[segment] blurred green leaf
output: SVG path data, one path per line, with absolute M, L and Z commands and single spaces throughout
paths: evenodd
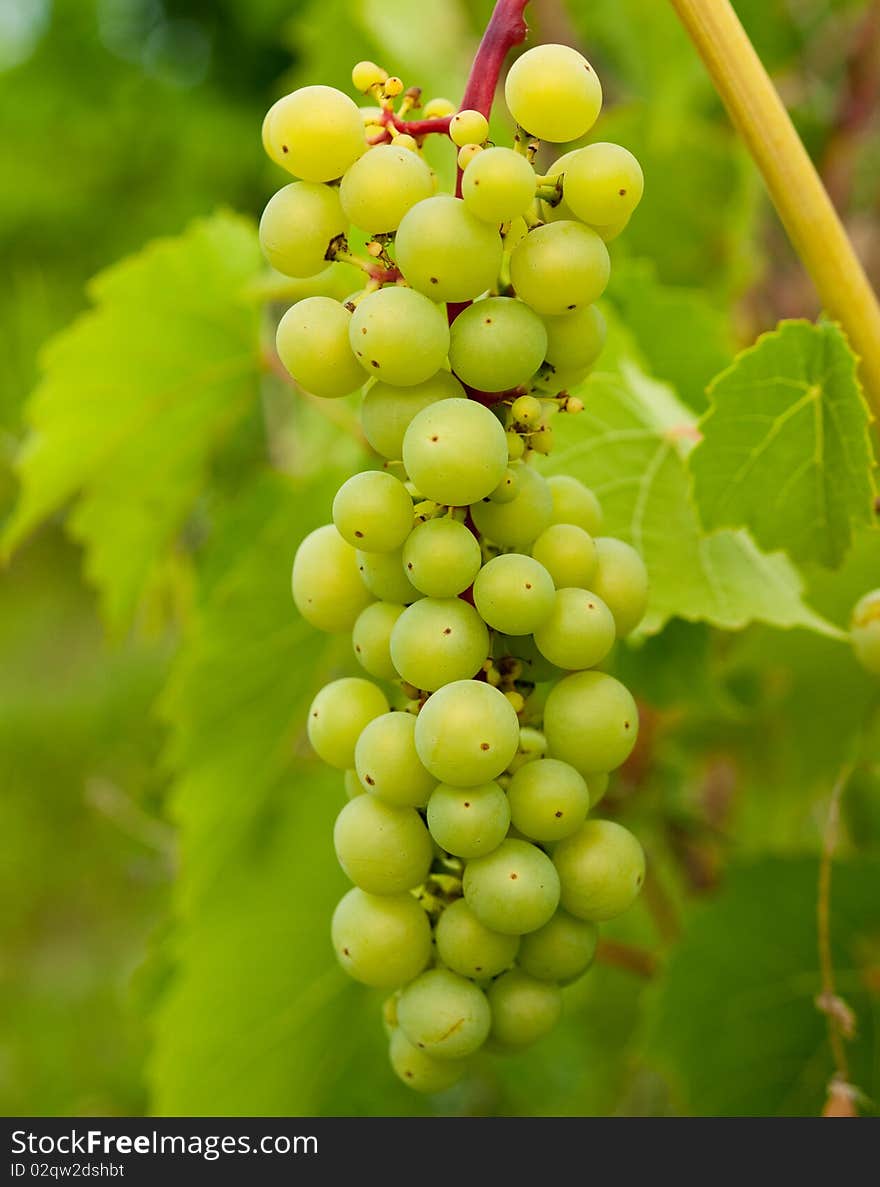
M 672 1078 L 688 1111 L 699 1116 L 819 1116 L 825 1100 L 826 1087 L 833 1070 L 824 1017 L 814 1005 L 820 986 L 815 915 L 818 873 L 817 860 L 768 860 L 734 868 L 719 896 L 694 914 L 660 984 L 650 1017 L 647 1052 Z M 857 1013 L 858 1040 L 849 1046 L 852 1082 L 875 1099 L 880 1075 L 880 1046 L 877 1041 L 877 964 L 880 945 L 880 862 L 864 860 L 837 863 L 832 876 L 831 923 L 837 991 Z
M 786 322 L 738 356 L 733 366 L 714 381 L 710 390 L 711 407 L 699 424 L 704 437 L 689 457 L 696 501 L 706 529 L 747 526 L 764 549 L 784 549 L 796 561 L 816 560 L 831 567 L 838 565 L 850 546 L 854 526 L 871 523 L 875 486 L 872 478 L 873 458 L 869 433 L 870 415 L 856 375 L 856 362 L 839 327 L 828 323 Z
M 123 628 L 170 550 L 181 527 L 204 486 L 212 453 L 257 399 L 259 370 L 258 308 L 242 299 L 243 288 L 259 269 L 259 251 L 251 222 L 226 214 L 197 222 L 179 238 L 158 241 L 97 277 L 89 288 L 96 307 L 47 345 L 43 357 L 44 378 L 28 404 L 30 432 L 17 463 L 23 492 L 2 538 L 7 553 L 16 547 L 34 528 L 71 499 L 77 499 L 69 529 L 85 546 L 87 570 L 100 591 L 106 620 L 115 631 Z

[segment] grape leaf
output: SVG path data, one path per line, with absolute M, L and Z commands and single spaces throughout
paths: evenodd
M 707 622 L 725 629 L 738 629 L 756 620 L 780 627 L 803 627 L 832 635 L 838 631 L 807 606 L 802 597 L 803 580 L 785 556 L 764 554 L 745 531 L 703 532 L 690 498 L 686 456 L 696 431 L 694 418 L 667 387 L 646 377 L 633 363 L 621 359 L 618 374 L 594 373 L 579 391 L 587 407 L 578 417 L 556 417 L 558 444 L 547 469 L 574 474 L 593 488 L 604 503 L 607 531 L 630 541 L 643 555 L 651 580 L 651 598 L 643 629 L 656 634 L 671 617 Z
M 707 529 L 747 526 L 764 549 L 785 549 L 795 561 L 818 561 L 830 567 L 838 566 L 851 544 L 853 527 L 871 521 L 874 490 L 868 409 L 855 373 L 856 361 L 837 325 L 783 322 L 777 330 L 765 335 L 714 381 L 710 390 L 711 406 L 699 425 L 704 437 L 689 458 L 695 498 Z
M 85 546 L 87 570 L 100 591 L 105 618 L 115 631 L 123 627 L 174 545 L 175 538 L 205 484 L 206 469 L 214 450 L 258 398 L 259 328 L 257 307 L 242 298 L 242 289 L 260 268 L 255 232 L 249 221 L 225 214 L 196 222 L 178 238 L 157 241 L 96 277 L 88 290 L 96 306 L 49 343 L 42 355 L 43 378 L 28 404 L 30 430 L 17 464 L 23 490 L 5 530 L 2 544 L 7 554 L 51 514 L 75 499 L 69 530 Z
M 733 868 L 719 897 L 694 913 L 660 983 L 649 1016 L 647 1052 L 673 1079 L 689 1112 L 703 1116 L 819 1116 L 832 1070 L 825 1020 L 814 1004 L 820 988 L 815 913 L 819 862 L 805 859 L 767 859 Z M 848 1046 L 852 1081 L 870 1096 L 880 1087 L 876 975 L 880 936 L 880 896 L 866 892 L 880 877 L 880 861 L 861 859 L 836 863 L 833 874 L 831 898 L 832 939 L 838 991 L 858 1015 L 858 1040 Z

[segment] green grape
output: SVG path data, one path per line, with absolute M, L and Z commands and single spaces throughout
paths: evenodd
M 509 635 L 526 635 L 532 633 L 547 620 L 553 610 L 555 595 L 553 580 L 545 568 L 533 558 L 514 553 L 499 555 L 488 561 L 480 571 L 474 583 L 474 604 L 485 622 L 494 629 Z
M 492 931 L 484 926 L 463 899 L 457 899 L 442 912 L 435 928 L 435 939 L 439 958 L 448 968 L 462 976 L 478 980 L 489 979 L 508 969 L 516 958 L 520 943 L 519 936 L 503 935 Z
M 347 769 L 344 774 L 344 786 L 347 799 L 352 799 L 357 796 L 366 794 L 365 790 L 358 778 L 356 770 L 352 769 Z
M 490 1024 L 490 1011 L 484 993 L 472 982 L 447 969 L 437 968 L 423 973 L 405 988 L 398 1001 L 397 1012 L 399 1026 L 411 1043 L 431 1057 L 439 1059 L 458 1059 L 470 1055 L 482 1045 L 488 1035 Z
M 424 597 L 406 609 L 395 624 L 391 637 L 391 656 L 395 667 L 403 679 L 418 689 L 432 692 L 449 683 L 470 679 L 481 667 L 489 654 L 489 638 L 487 629 L 474 607 L 459 598 L 436 599 Z
M 416 527 L 405 543 L 403 553 L 404 566 L 410 580 L 421 592 L 433 598 L 454 598 L 472 584 L 481 566 L 481 549 L 476 537 L 464 524 L 447 517 L 428 521 Z
M 326 186 L 303 181 L 286 185 L 269 200 L 260 221 L 259 236 L 263 253 L 270 265 L 284 275 L 296 278 L 314 277 L 326 269 L 328 254 L 332 241 L 346 232 L 347 224 L 336 190 Z
M 595 807 L 604 797 L 607 791 L 609 783 L 609 774 L 606 772 L 590 773 L 588 784 L 588 788 L 590 796 L 590 808 Z
M 402 549 L 387 553 L 369 553 L 360 551 L 356 551 L 356 565 L 363 584 L 375 597 L 384 601 L 406 604 L 414 602 L 421 596 L 409 581 L 403 565 Z
M 394 667 L 390 653 L 390 636 L 394 625 L 404 610 L 403 604 L 380 601 L 371 604 L 359 615 L 353 627 L 352 638 L 353 647 L 356 657 L 364 669 L 371 675 L 379 679 L 390 680 L 397 679 L 399 675 Z
M 491 289 L 495 285 L 502 260 L 502 243 L 498 229 L 471 215 L 462 201 L 449 195 L 436 195 L 418 203 L 409 210 L 402 220 L 396 236 L 395 245 L 397 263 L 408 283 L 435 302 L 463 302 Z
M 316 529 L 305 537 L 296 552 L 292 572 L 292 591 L 295 604 L 302 615 L 314 628 L 332 633 L 350 631 L 360 614 L 371 602 L 370 594 L 360 578 L 355 551 L 339 534 L 334 525 L 330 524 Z
M 591 588 L 608 606 L 615 620 L 618 636 L 622 637 L 630 633 L 641 621 L 647 609 L 649 590 L 647 570 L 639 553 L 625 542 L 609 537 L 598 537 L 595 541 L 598 560 L 597 570 Z
M 371 234 L 394 232 L 406 213 L 414 204 L 433 195 L 434 185 L 431 170 L 418 154 L 393 144 L 375 146 L 354 162 L 342 179 L 340 190 L 340 200 L 346 216 L 354 225 Z
M 425 497 L 443 505 L 464 506 L 483 498 L 495 489 L 507 470 L 508 456 L 506 436 L 502 425 L 489 409 L 474 401 L 465 399 L 446 399 L 430 405 L 416 415 L 406 431 L 403 444 L 403 461 L 410 479 Z
M 445 362 L 449 347 L 449 329 L 444 309 L 412 289 L 392 285 L 368 294 L 357 306 L 350 322 L 350 340 L 352 349 L 365 371 L 392 385 L 406 387 L 421 383 L 431 378 Z
M 487 497 L 493 502 L 504 504 L 513 501 L 519 491 L 519 485 L 517 475 L 515 470 L 508 468 L 499 484 Z
M 490 782 L 503 772 L 517 751 L 519 728 L 517 716 L 510 702 L 501 692 L 483 681 L 461 680 L 444 686 L 427 700 L 417 718 L 416 745 L 420 760 L 439 781 L 458 787 L 474 787 Z
M 312 747 L 323 761 L 342 770 L 354 766 L 355 745 L 361 732 L 369 722 L 389 710 L 389 705 L 383 692 L 374 683 L 358 677 L 346 677 L 334 681 L 322 688 L 313 700 L 309 710 L 307 732 Z
M 561 315 L 591 304 L 603 294 L 610 276 L 610 259 L 606 245 L 594 230 L 574 221 L 559 221 L 534 228 L 512 254 L 510 264 L 511 281 L 518 297 L 542 315 Z
M 488 998 L 492 1016 L 491 1037 L 508 1048 L 520 1048 L 530 1045 L 547 1035 L 558 1023 L 562 1010 L 562 993 L 557 985 L 535 979 L 516 968 L 503 974 L 489 987 Z
M 615 639 L 615 622 L 610 610 L 596 594 L 588 590 L 577 588 L 564 588 L 556 591 L 554 604 L 548 617 L 534 633 L 535 642 L 539 650 L 550 662 L 563 669 L 575 670 L 593 667 L 609 654 Z
M 432 939 L 428 916 L 414 897 L 408 894 L 375 896 L 355 887 L 346 893 L 334 911 L 331 926 L 332 943 L 341 967 L 354 979 L 375 988 L 393 988 L 411 981 L 421 973 L 430 960 Z
M 577 918 L 598 922 L 609 920 L 623 913 L 635 900 L 643 884 L 645 873 L 645 856 L 639 841 L 626 829 L 614 822 L 605 820 L 587 820 L 578 832 L 560 842 L 554 849 L 553 863 L 559 875 L 562 907 Z
M 522 765 L 513 776 L 508 789 L 511 818 L 515 828 L 524 836 L 537 841 L 548 842 L 558 841 L 576 831 L 583 823 L 589 808 L 589 793 L 583 777 L 571 765 L 552 759 L 545 758 Z
M 604 317 L 595 305 L 590 305 L 569 313 L 543 319 L 548 334 L 546 358 L 559 374 L 567 371 L 581 372 L 584 368 L 591 368 L 598 358 L 605 344 L 607 329 Z
M 644 175 L 638 161 L 627 149 L 615 144 L 599 142 L 573 152 L 566 164 L 563 185 L 564 200 L 577 218 L 592 226 L 608 226 L 629 218 L 640 202 L 644 191 Z
M 880 675 L 880 589 L 868 593 L 861 598 L 853 610 L 850 627 L 850 636 L 857 660 L 866 671 L 874 675 Z
M 524 840 L 508 839 L 490 854 L 468 861 L 463 880 L 464 899 L 485 926 L 503 934 L 521 935 L 543 926 L 553 914 L 559 902 L 559 878 L 549 857 L 539 848 Z
M 333 501 L 333 519 L 338 532 L 352 546 L 363 552 L 391 552 L 400 549 L 413 527 L 413 502 L 403 483 L 387 471 L 364 471 L 347 480 L 338 491 Z
M 511 463 L 510 469 L 516 474 L 519 489 L 515 498 L 504 505 L 485 499 L 479 502 L 474 501 L 471 507 L 472 518 L 479 532 L 500 546 L 527 550 L 534 541 L 549 525 L 552 514 L 552 495 L 547 482 L 539 472 L 525 462 Z
M 496 224 L 508 223 L 526 213 L 534 199 L 537 183 L 534 169 L 527 158 L 511 149 L 503 147 L 491 147 L 480 153 L 465 169 L 462 182 L 462 197 L 467 209 L 480 220 Z
M 446 784 L 439 784 L 432 793 L 428 802 L 427 823 L 432 836 L 445 852 L 467 859 L 482 856 L 494 850 L 505 838 L 510 821 L 510 808 L 504 791 L 497 783 L 491 782 L 481 786 L 470 788 L 453 787 Z
M 264 122 L 263 141 L 270 158 L 296 176 L 310 182 L 326 182 L 342 176 L 355 160 L 367 149 L 361 115 L 357 105 L 343 92 L 328 86 L 314 85 L 301 88 L 281 98 L 270 109 Z
M 390 804 L 402 807 L 424 807 L 437 783 L 419 761 L 415 746 L 416 717 L 408 712 L 390 712 L 376 718 L 367 725 L 358 738 L 355 750 L 355 766 L 359 779 L 369 793 Z
M 390 1039 L 390 1060 L 393 1071 L 404 1084 L 415 1091 L 425 1094 L 432 1094 L 446 1091 L 460 1080 L 466 1069 L 463 1061 L 448 1059 L 439 1060 L 431 1057 L 411 1043 L 401 1029 L 397 1028 L 392 1033 Z
M 543 927 L 523 938 L 518 954 L 517 963 L 526 974 L 539 980 L 568 984 L 576 980 L 588 970 L 594 960 L 599 936 L 598 929 L 594 923 L 576 918 L 560 908 Z
M 363 385 L 363 371 L 352 353 L 349 340 L 350 312 L 339 302 L 327 296 L 312 296 L 297 302 L 281 317 L 276 334 L 276 348 L 280 360 L 299 386 L 315 395 L 326 398 L 338 398 L 351 392 Z
M 334 845 L 338 861 L 348 878 L 363 890 L 375 895 L 395 895 L 419 886 L 427 877 L 434 855 L 430 836 L 417 811 L 410 807 L 402 808 L 389 805 L 371 795 L 363 795 L 350 800 L 341 810 L 334 827 Z
M 542 393 L 546 393 L 552 396 L 563 392 L 570 393 L 580 385 L 589 375 L 593 368 L 587 367 L 571 369 L 560 369 L 546 362 L 532 380 L 533 386 Z
M 509 774 L 514 774 L 524 765 L 545 758 L 547 749 L 546 738 L 540 730 L 529 726 L 521 726 L 519 745 L 517 754 L 508 766 Z M 524 679 L 528 679 L 527 673 Z
M 456 378 L 446 371 L 442 370 L 420 384 L 409 387 L 396 387 L 379 381 L 366 392 L 361 409 L 361 422 L 367 440 L 376 452 L 389 459 L 401 460 L 404 434 L 415 415 L 425 407 L 444 399 L 465 397 L 464 389 Z
M 581 528 L 571 524 L 554 523 L 547 527 L 535 541 L 532 547 L 532 555 L 549 573 L 557 589 L 576 588 L 589 589 L 596 574 L 598 555 L 595 543 L 590 535 Z
M 602 89 L 596 74 L 585 58 L 573 48 L 558 44 L 537 45 L 520 56 L 510 68 L 505 84 L 506 103 L 515 121 L 538 139 L 558 143 L 581 139 L 596 122 L 602 106 Z
M 638 711 L 631 694 L 620 682 L 605 673 L 586 671 L 573 674 L 560 681 L 550 692 L 545 706 L 544 729 L 552 756 L 570 763 L 589 779 L 591 772 L 607 772 L 617 768 L 627 759 L 635 744 L 638 733 Z
M 547 479 L 552 498 L 552 511 L 551 522 L 555 524 L 570 524 L 580 527 L 593 537 L 600 535 L 603 524 L 603 513 L 599 502 L 594 493 L 576 478 L 566 475 L 554 475 Z
M 505 391 L 527 382 L 540 366 L 545 356 L 547 341 L 546 329 L 540 318 L 523 302 L 507 297 L 490 297 L 476 302 L 462 311 L 452 324 L 449 356 L 451 368 L 462 382 L 480 391 L 493 392 Z
M 455 145 L 461 147 L 471 144 L 482 144 L 487 138 L 489 131 L 488 119 L 478 110 L 465 109 L 454 114 L 450 122 L 449 135 Z

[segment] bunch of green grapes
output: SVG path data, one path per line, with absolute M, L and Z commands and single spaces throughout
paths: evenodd
M 407 120 L 419 95 L 372 63 L 358 63 L 352 79 L 377 105 L 363 109 L 331 87 L 306 87 L 278 101 L 266 116 L 263 133 L 268 154 L 297 178 L 269 201 L 260 234 L 269 263 L 291 277 L 313 277 L 335 258 L 362 270 L 363 287 L 343 302 L 317 294 L 294 303 L 277 325 L 277 354 L 300 387 L 331 399 L 363 387 L 361 423 L 378 465 L 345 481 L 333 501 L 331 522 L 311 533 L 297 550 L 291 579 L 295 604 L 308 623 L 328 633 L 350 632 L 359 675 L 342 676 L 319 691 L 308 712 L 308 737 L 318 756 L 343 773 L 348 800 L 334 824 L 335 854 L 352 885 L 332 919 L 332 943 L 342 968 L 365 985 L 393 991 L 384 1008 L 392 1068 L 412 1089 L 434 1093 L 458 1081 L 477 1049 L 519 1050 L 546 1035 L 563 1011 L 562 988 L 588 971 L 596 952 L 599 924 L 627 910 L 640 890 L 646 866 L 638 840 L 621 825 L 591 814 L 638 739 L 638 710 L 629 690 L 605 670 L 616 642 L 636 629 L 646 610 L 649 583 L 641 557 L 629 544 L 605 534 L 598 497 L 573 476 L 544 476 L 536 464 L 551 448 L 553 414 L 583 407 L 569 390 L 589 373 L 603 347 L 605 325 L 595 304 L 609 280 L 608 240 L 623 227 L 642 194 L 641 171 L 625 149 L 601 143 L 565 155 L 545 178 L 534 173 L 536 137 L 562 142 L 586 135 L 599 113 L 602 89 L 585 58 L 565 46 L 541 46 L 521 56 L 507 78 L 506 101 L 520 128 L 514 148 L 488 146 L 486 117 L 435 99 L 424 112 L 459 148 L 461 196 L 442 194 L 420 151 L 426 121 Z M 366 257 L 349 252 L 350 225 L 366 235 Z

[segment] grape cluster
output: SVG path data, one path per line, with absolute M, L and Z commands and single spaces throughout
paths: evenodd
M 607 242 L 622 230 L 642 195 L 643 179 L 636 159 L 618 145 L 596 144 L 565 154 L 543 178 L 534 169 L 537 140 L 564 142 L 588 133 L 601 108 L 601 85 L 584 57 L 566 46 L 540 46 L 520 56 L 507 77 L 506 99 L 518 127 L 515 148 L 488 146 L 485 116 L 435 99 L 418 122 L 405 120 L 420 98 L 371 62 L 355 66 L 353 83 L 377 103 L 363 110 L 332 87 L 308 86 L 279 100 L 267 114 L 262 135 L 270 157 L 298 178 L 270 199 L 261 223 L 261 243 L 272 266 L 291 277 L 312 277 L 332 259 L 352 263 L 364 273 L 364 286 L 343 303 L 324 296 L 305 297 L 284 313 L 277 330 L 277 353 L 298 384 L 315 395 L 335 399 L 363 386 L 361 427 L 383 465 L 346 480 L 333 501 L 332 522 L 306 536 L 293 560 L 292 591 L 299 612 L 320 631 L 349 632 L 363 675 L 338 678 L 318 692 L 308 712 L 308 738 L 321 759 L 344 772 L 348 799 L 333 828 L 337 858 L 353 885 L 332 916 L 332 943 L 343 969 L 366 985 L 395 991 L 384 1007 L 392 1067 L 407 1085 L 429 1093 L 451 1086 L 483 1043 L 501 1051 L 523 1048 L 549 1032 L 561 1014 L 561 989 L 588 970 L 597 948 L 597 925 L 627 910 L 644 880 L 644 856 L 638 841 L 618 823 L 587 816 L 637 742 L 638 712 L 630 692 L 602 668 L 617 640 L 636 628 L 647 606 L 647 574 L 636 550 L 603 532 L 601 504 L 590 490 L 570 475 L 545 478 L 533 463 L 551 448 L 553 416 L 583 407 L 568 391 L 590 372 L 604 344 L 605 326 L 595 305 L 610 277 Z M 437 123 L 459 149 L 460 197 L 441 193 L 420 149 Z M 351 224 L 366 234 L 366 259 L 350 255 Z

